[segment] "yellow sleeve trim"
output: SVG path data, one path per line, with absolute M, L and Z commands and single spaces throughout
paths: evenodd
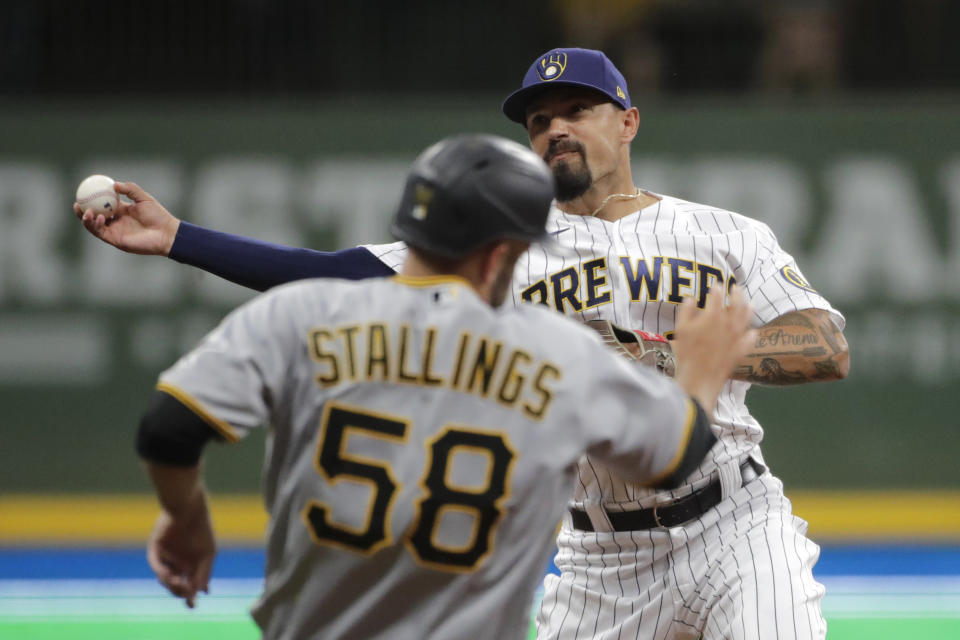
M 187 407 L 207 423 L 230 443 L 236 443 L 240 440 L 239 436 L 229 423 L 216 417 L 208 411 L 194 398 L 188 393 L 182 389 L 169 383 L 163 382 L 159 382 L 156 387 L 159 391 L 167 393 L 175 398 Z
M 459 284 L 469 286 L 473 286 L 464 278 L 451 274 L 423 276 L 413 276 L 397 274 L 389 277 L 398 283 L 414 287 L 423 287 L 434 286 L 440 284 Z
M 685 426 L 677 450 L 665 469 L 659 474 L 649 481 L 650 486 L 659 484 L 662 480 L 672 474 L 679 466 L 686 452 L 696 418 L 697 412 L 693 401 L 687 397 L 687 413 Z

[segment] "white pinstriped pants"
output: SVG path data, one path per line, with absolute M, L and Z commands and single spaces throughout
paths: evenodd
M 612 639 L 665 640 L 702 638 L 706 640 L 802 640 L 826 638 L 826 623 L 819 608 L 825 588 L 813 579 L 812 569 L 819 556 L 819 547 L 806 537 L 807 523 L 792 515 L 790 501 L 784 496 L 781 481 L 767 473 L 736 491 L 699 519 L 681 527 L 631 532 L 583 532 L 564 527 L 559 534 L 556 564 L 562 575 L 547 575 L 544 597 L 537 616 L 537 640 Z

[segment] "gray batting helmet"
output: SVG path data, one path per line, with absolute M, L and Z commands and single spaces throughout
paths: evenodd
M 473 134 L 446 138 L 426 149 L 415 161 L 408 175 L 404 191 L 391 227 L 392 234 L 412 247 L 448 258 L 460 258 L 492 241 L 510 238 L 534 242 L 544 236 L 546 219 L 554 193 L 553 177 L 542 159 L 527 148 L 505 138 L 491 135 Z

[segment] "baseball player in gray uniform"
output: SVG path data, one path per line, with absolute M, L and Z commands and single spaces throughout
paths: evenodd
M 709 419 L 724 381 L 752 342 L 750 307 L 737 294 L 724 310 L 724 290 L 715 288 L 702 313 L 689 304 L 681 311 L 676 382 L 611 354 L 593 331 L 536 305 L 498 307 L 508 295 L 515 262 L 531 241 L 541 239 L 553 194 L 553 178 L 540 157 L 506 139 L 474 135 L 447 139 L 427 149 L 412 166 L 393 224 L 394 234 L 406 241 L 407 255 L 397 277 L 355 282 L 337 279 L 307 280 L 276 288 L 233 312 L 193 350 L 160 376 L 158 389 L 138 431 L 137 444 L 163 509 L 148 542 L 148 560 L 162 583 L 191 606 L 208 582 L 216 548 L 199 463 L 204 444 L 214 438 L 234 442 L 251 430 L 269 424 L 263 491 L 270 515 L 265 588 L 252 613 L 266 638 L 523 638 L 532 595 L 553 541 L 555 527 L 573 490 L 577 462 L 583 452 L 633 486 L 673 487 L 696 469 L 715 441 Z
M 514 303 L 533 302 L 582 319 L 604 319 L 622 326 L 672 336 L 680 302 L 692 299 L 699 308 L 709 303 L 711 288 L 739 285 L 753 307 L 758 338 L 722 392 L 712 423 L 719 442 L 677 490 L 665 491 L 640 487 L 590 456 L 581 460 L 574 496 L 557 541 L 559 577 L 549 576 L 537 623 L 540 638 L 823 638 L 827 629 L 819 608 L 824 589 L 811 576 L 820 549 L 806 537 L 806 523 L 794 516 L 780 481 L 767 470 L 759 446 L 764 431 L 744 404 L 750 384 L 787 385 L 844 378 L 849 366 L 843 318 L 808 282 L 765 224 L 732 212 L 636 188 L 630 168 L 630 145 L 639 132 L 639 116 L 622 75 L 601 51 L 556 48 L 533 60 L 520 87 L 503 105 L 504 114 L 526 127 L 532 149 L 547 161 L 557 182 L 556 201 L 547 219 L 551 242 L 534 245 L 517 263 L 511 294 Z M 328 253 L 295 250 L 219 233 L 180 221 L 128 182 L 115 187 L 136 201 L 111 220 L 74 208 L 90 233 L 126 251 L 165 255 L 257 289 L 312 275 L 334 274 L 356 278 L 391 274 L 401 266 L 407 251 L 404 242 Z

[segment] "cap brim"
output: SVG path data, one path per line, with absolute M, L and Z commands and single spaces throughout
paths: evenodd
M 587 89 L 605 97 L 613 103 L 623 107 L 623 105 L 612 96 L 591 84 L 581 82 L 561 80 L 556 80 L 533 85 L 519 89 L 508 96 L 502 104 L 502 112 L 512 121 L 526 125 L 526 112 L 529 105 L 537 97 L 543 93 L 557 87 L 577 87 Z

